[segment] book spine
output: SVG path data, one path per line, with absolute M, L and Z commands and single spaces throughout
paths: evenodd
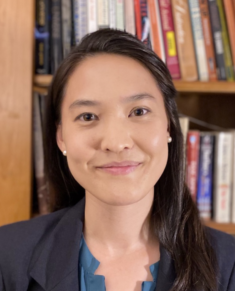
M 79 0 L 79 17 L 78 21 L 79 25 L 79 29 L 78 30 L 79 34 L 78 39 L 79 37 L 79 41 L 87 34 L 88 30 L 87 23 L 88 25 L 88 21 L 87 4 L 87 0 Z
M 213 161 L 214 151 L 213 153 L 214 147 L 214 136 L 210 134 L 202 134 L 200 138 L 199 162 L 198 174 L 197 197 L 197 203 L 199 211 L 201 217 L 205 219 L 210 219 L 212 212 L 212 197 L 213 175 Z
M 124 0 L 116 0 L 116 28 L 120 30 L 124 30 L 125 29 L 124 16 Z
M 224 11 L 222 0 L 216 0 L 219 11 L 219 13 L 221 21 L 222 34 L 222 38 L 224 50 L 224 56 L 226 73 L 227 81 L 234 81 L 233 67 L 232 63 L 232 59 L 230 47 L 229 42 L 228 32 L 226 24 L 225 16 Z
M 166 63 L 169 70 L 173 79 L 180 79 L 181 77 L 177 51 L 175 39 L 175 32 L 173 19 L 171 3 L 169 0 L 158 0 L 159 7 L 161 20 L 163 37 L 165 50 L 166 59 Z
M 223 2 L 226 16 L 228 29 L 232 56 L 234 71 L 235 73 L 235 9 L 233 6 L 233 1 L 231 0 L 224 0 Z M 235 6 L 235 2 L 234 0 L 234 4 Z
M 154 0 L 148 0 L 148 12 L 150 20 L 150 30 L 151 38 L 152 48 L 156 54 L 157 54 L 160 59 L 165 62 L 165 57 L 164 44 L 162 32 L 161 22 L 160 18 L 160 14 L 159 10 L 158 1 Z
M 150 31 L 150 21 L 148 15 L 148 13 L 147 0 L 140 0 L 140 8 L 141 26 L 141 41 L 144 42 L 147 47 L 151 48 Z
M 51 55 L 52 57 L 51 61 L 51 65 L 52 75 L 56 71 L 63 58 L 62 39 L 62 27 L 61 8 L 61 1 L 59 0 L 52 0 L 52 43 L 51 47 L 52 51 Z
M 134 5 L 134 1 L 132 0 L 125 0 L 124 5 L 125 3 L 124 11 L 125 9 L 125 28 L 126 32 L 130 33 L 130 34 L 134 35 L 136 34 L 135 23 L 135 18 Z
M 197 188 L 198 168 L 199 145 L 200 141 L 200 135 L 198 131 L 189 131 L 187 137 L 187 141 L 186 162 L 186 182 L 187 184 L 193 199 L 196 203 Z
M 49 74 L 50 72 L 49 60 L 50 58 L 50 22 L 49 20 L 50 16 L 49 5 L 49 1 L 47 0 L 36 0 L 36 14 L 35 37 L 35 73 L 38 74 Z
M 192 28 L 193 34 L 194 44 L 198 69 L 199 76 L 199 80 L 204 81 L 208 81 L 209 79 L 208 71 L 207 66 L 207 61 L 206 56 L 205 45 L 203 35 L 201 19 L 200 13 L 199 4 L 198 0 L 189 0 L 189 6 L 191 21 Z
M 213 81 L 217 80 L 216 64 L 215 59 L 215 55 L 212 36 L 210 20 L 209 15 L 209 11 L 208 4 L 207 0 L 199 0 L 200 12 L 202 23 L 203 34 L 204 38 L 206 55 L 207 61 L 207 65 L 209 76 L 209 80 Z
M 116 29 L 116 21 L 117 23 L 116 16 L 116 0 L 109 0 L 109 16 L 110 24 L 110 28 L 115 29 Z
M 184 172 L 185 174 L 186 162 L 186 148 L 187 136 L 189 129 L 189 118 L 187 117 L 179 117 L 179 119 L 181 130 L 183 137 L 183 151 L 184 167 Z
M 140 0 L 134 0 L 135 15 L 136 31 L 137 37 L 140 41 L 142 37 L 142 26 L 141 19 L 140 4 Z
M 44 168 L 44 155 L 43 144 L 42 127 L 42 123 L 40 110 L 39 99 L 39 94 L 35 93 L 34 92 L 33 107 L 33 133 L 34 133 L 33 137 L 34 143 L 34 163 L 36 183 L 39 212 L 41 214 L 48 214 L 49 212 L 49 195 L 47 186 L 45 173 Z
M 224 56 L 224 51 L 222 39 L 222 35 L 220 18 L 218 8 L 216 2 L 216 0 L 208 0 L 209 11 L 210 15 L 211 24 L 213 39 L 215 54 L 217 69 L 217 76 L 219 80 L 226 80 L 226 74 Z
M 74 29 L 75 45 L 78 45 L 80 40 L 79 37 L 79 0 L 73 0 L 73 15 Z
M 214 220 L 219 223 L 230 223 L 230 217 L 231 190 L 232 158 L 232 143 L 233 141 L 232 134 L 228 132 L 221 132 L 216 135 L 215 164 L 214 189 L 214 197 L 213 201 L 214 207 Z
M 88 28 L 88 33 L 91 33 L 97 30 L 97 5 L 96 0 L 88 0 L 87 5 L 88 5 L 87 9 L 88 15 L 88 25 L 87 30 Z
M 187 81 L 194 81 L 198 79 L 197 63 L 196 62 L 195 52 L 191 27 L 188 2 L 187 0 L 172 0 L 172 10 L 174 19 L 176 39 L 178 53 L 181 75 L 181 79 Z
M 109 0 L 97 0 L 98 16 L 98 29 L 109 28 Z
M 69 53 L 71 49 L 71 2 L 66 0 L 62 0 L 62 33 L 63 51 L 63 58 L 65 58 Z

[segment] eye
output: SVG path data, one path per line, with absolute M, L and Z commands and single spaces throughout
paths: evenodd
M 90 121 L 94 120 L 95 119 L 91 117 L 93 116 L 93 117 L 96 115 L 89 113 L 82 113 L 84 114 L 80 114 L 78 117 L 77 116 L 75 120 L 87 121 L 85 122 Z
M 138 108 L 136 109 L 131 113 L 135 112 L 138 114 L 134 116 L 141 116 L 147 114 L 143 112 L 145 111 L 146 112 L 150 112 L 150 110 L 143 108 Z

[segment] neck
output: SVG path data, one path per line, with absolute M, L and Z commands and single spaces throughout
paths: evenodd
M 152 242 L 154 238 L 150 222 L 150 215 L 152 204 L 153 204 L 154 190 L 152 189 L 144 198 L 139 201 L 129 205 L 110 205 L 98 199 L 93 195 L 87 192 L 86 193 L 85 215 L 84 232 L 84 236 L 88 244 L 92 244 L 95 240 L 96 245 L 106 249 L 109 254 L 125 254 L 141 248 L 147 244 Z

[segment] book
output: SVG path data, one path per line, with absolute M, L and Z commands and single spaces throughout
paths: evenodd
M 179 117 L 179 119 L 181 130 L 183 137 L 183 145 L 184 161 L 184 171 L 185 173 L 186 161 L 186 148 L 187 136 L 189 129 L 189 118 L 187 117 Z
M 150 19 L 149 21 L 148 11 L 147 0 L 140 0 L 140 9 L 141 27 L 141 40 L 147 47 L 151 48 L 150 30 Z
M 208 72 L 210 81 L 214 81 L 217 80 L 216 63 L 215 59 L 215 55 L 213 43 L 213 39 L 211 29 L 210 19 L 209 12 L 208 4 L 207 0 L 199 0 L 200 13 L 201 17 L 203 33 L 205 48 L 207 63 Z
M 231 203 L 231 196 L 232 174 L 232 164 L 233 138 L 233 134 L 230 132 L 216 132 L 215 135 L 215 144 L 214 167 L 214 181 L 213 204 L 213 218 L 216 222 L 221 223 L 230 223 L 231 207 L 230 209 Z
M 136 31 L 136 35 L 139 40 L 143 39 L 142 38 L 142 23 L 141 19 L 140 4 L 140 0 L 134 0 L 134 3 L 135 17 Z
M 52 37 L 51 42 L 52 40 L 51 49 L 51 71 L 53 75 L 55 71 L 56 71 L 63 59 L 62 37 L 62 25 L 61 4 L 61 0 L 52 0 Z
M 208 4 L 210 16 L 211 25 L 213 40 L 214 45 L 216 62 L 217 70 L 217 78 L 220 80 L 226 80 L 225 60 L 224 59 L 224 51 L 222 39 L 222 33 L 221 24 L 218 7 L 217 8 L 216 0 L 208 0 Z
M 71 50 L 71 37 L 72 31 L 71 14 L 72 10 L 71 5 L 71 1 L 63 0 L 61 0 L 62 10 L 61 8 L 62 18 L 62 40 L 63 54 L 63 58 L 64 58 L 68 55 Z
M 127 32 L 133 35 L 136 35 L 135 20 L 134 2 L 133 0 L 125 0 L 124 4 L 125 18 L 125 28 L 126 32 Z
M 42 126 L 42 122 L 40 108 L 40 95 L 36 93 L 34 93 L 33 98 L 33 136 L 34 148 L 33 152 L 34 158 L 34 165 L 36 182 L 37 196 L 38 200 L 39 212 L 41 214 L 47 214 L 50 212 L 49 205 L 49 195 L 46 177 L 45 175 L 44 164 L 44 154 L 43 145 Z
M 187 135 L 186 152 L 186 184 L 187 184 L 193 199 L 196 203 L 197 187 L 198 170 L 199 154 L 200 136 L 200 132 L 195 130 L 189 130 Z
M 224 0 L 223 2 L 226 16 L 228 32 L 229 32 L 230 48 L 231 48 L 233 65 L 234 71 L 235 73 L 235 6 L 235 0 L 234 3 L 234 7 L 233 4 L 233 0 Z
M 124 0 L 116 0 L 116 28 L 120 30 L 124 30 L 125 29 L 124 16 Z
M 228 32 L 227 28 L 226 23 L 224 12 L 223 4 L 222 0 L 216 0 L 219 11 L 220 18 L 221 22 L 222 39 L 223 43 L 224 53 L 225 66 L 226 74 L 227 81 L 234 81 L 234 76 L 233 69 L 231 52 L 229 42 Z
M 235 130 L 232 130 L 233 137 L 232 146 L 232 181 L 231 198 L 231 222 L 234 223 L 235 223 Z
M 189 7 L 191 22 L 192 30 L 193 34 L 194 44 L 196 56 L 198 70 L 199 78 L 200 81 L 208 81 L 209 77 L 207 65 L 206 53 L 205 48 L 205 44 L 203 34 L 201 19 L 199 4 L 199 0 L 189 0 Z
M 35 73 L 38 74 L 49 74 L 50 72 L 50 61 L 49 63 L 50 57 L 50 11 L 49 0 L 36 0 L 36 13 L 35 22 L 36 20 L 35 27 Z
M 200 135 L 199 161 L 198 170 L 197 198 L 197 204 L 200 216 L 205 219 L 210 219 L 212 214 L 213 196 L 212 197 L 213 191 L 213 170 L 214 148 L 215 138 L 213 133 L 201 132 Z
M 117 28 L 116 27 L 117 20 L 116 19 L 116 0 L 109 0 L 109 27 L 113 29 Z
M 98 18 L 98 29 L 109 28 L 109 0 L 97 0 L 97 4 Z
M 88 16 L 87 17 L 88 23 L 87 27 L 88 33 L 91 33 L 97 30 L 97 1 L 95 0 L 88 0 L 87 3 L 87 12 Z
M 166 64 L 170 72 L 173 79 L 180 79 L 181 77 L 177 51 L 175 39 L 175 32 L 173 19 L 171 3 L 169 0 L 158 0 L 162 29 L 164 44 L 166 60 Z
M 198 79 L 198 75 L 196 59 L 193 38 L 190 17 L 188 2 L 187 0 L 172 0 L 172 10 L 175 27 L 176 41 L 178 53 L 179 62 L 181 75 L 181 79 L 185 81 L 195 81 Z
M 154 0 L 148 0 L 148 13 L 150 20 L 150 35 L 152 47 L 153 50 L 162 61 L 164 62 L 166 61 L 165 56 L 164 43 L 163 39 L 161 23 L 160 16 L 158 1 Z

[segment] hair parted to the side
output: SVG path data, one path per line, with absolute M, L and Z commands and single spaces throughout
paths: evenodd
M 52 210 L 56 210 L 76 203 L 85 196 L 85 191 L 77 182 L 70 173 L 66 159 L 58 148 L 56 141 L 56 130 L 61 118 L 61 106 L 68 79 L 80 62 L 86 58 L 99 54 L 116 54 L 130 57 L 145 66 L 152 74 L 162 94 L 169 123 L 170 135 L 173 141 L 169 145 L 169 154 L 166 167 L 162 175 L 154 187 L 154 203 L 151 217 L 155 232 L 161 244 L 171 255 L 174 261 L 177 277 L 171 291 L 186 291 L 190 290 L 211 291 L 217 291 L 216 268 L 216 258 L 213 250 L 209 243 L 203 226 L 200 221 L 197 209 L 185 184 L 184 179 L 183 137 L 181 132 L 175 99 L 176 91 L 169 72 L 166 66 L 156 54 L 135 37 L 123 31 L 104 29 L 87 35 L 82 40 L 80 44 L 76 46 L 61 64 L 56 73 L 49 89 L 46 113 L 46 121 L 44 134 L 46 162 L 46 171 L 54 196 Z

